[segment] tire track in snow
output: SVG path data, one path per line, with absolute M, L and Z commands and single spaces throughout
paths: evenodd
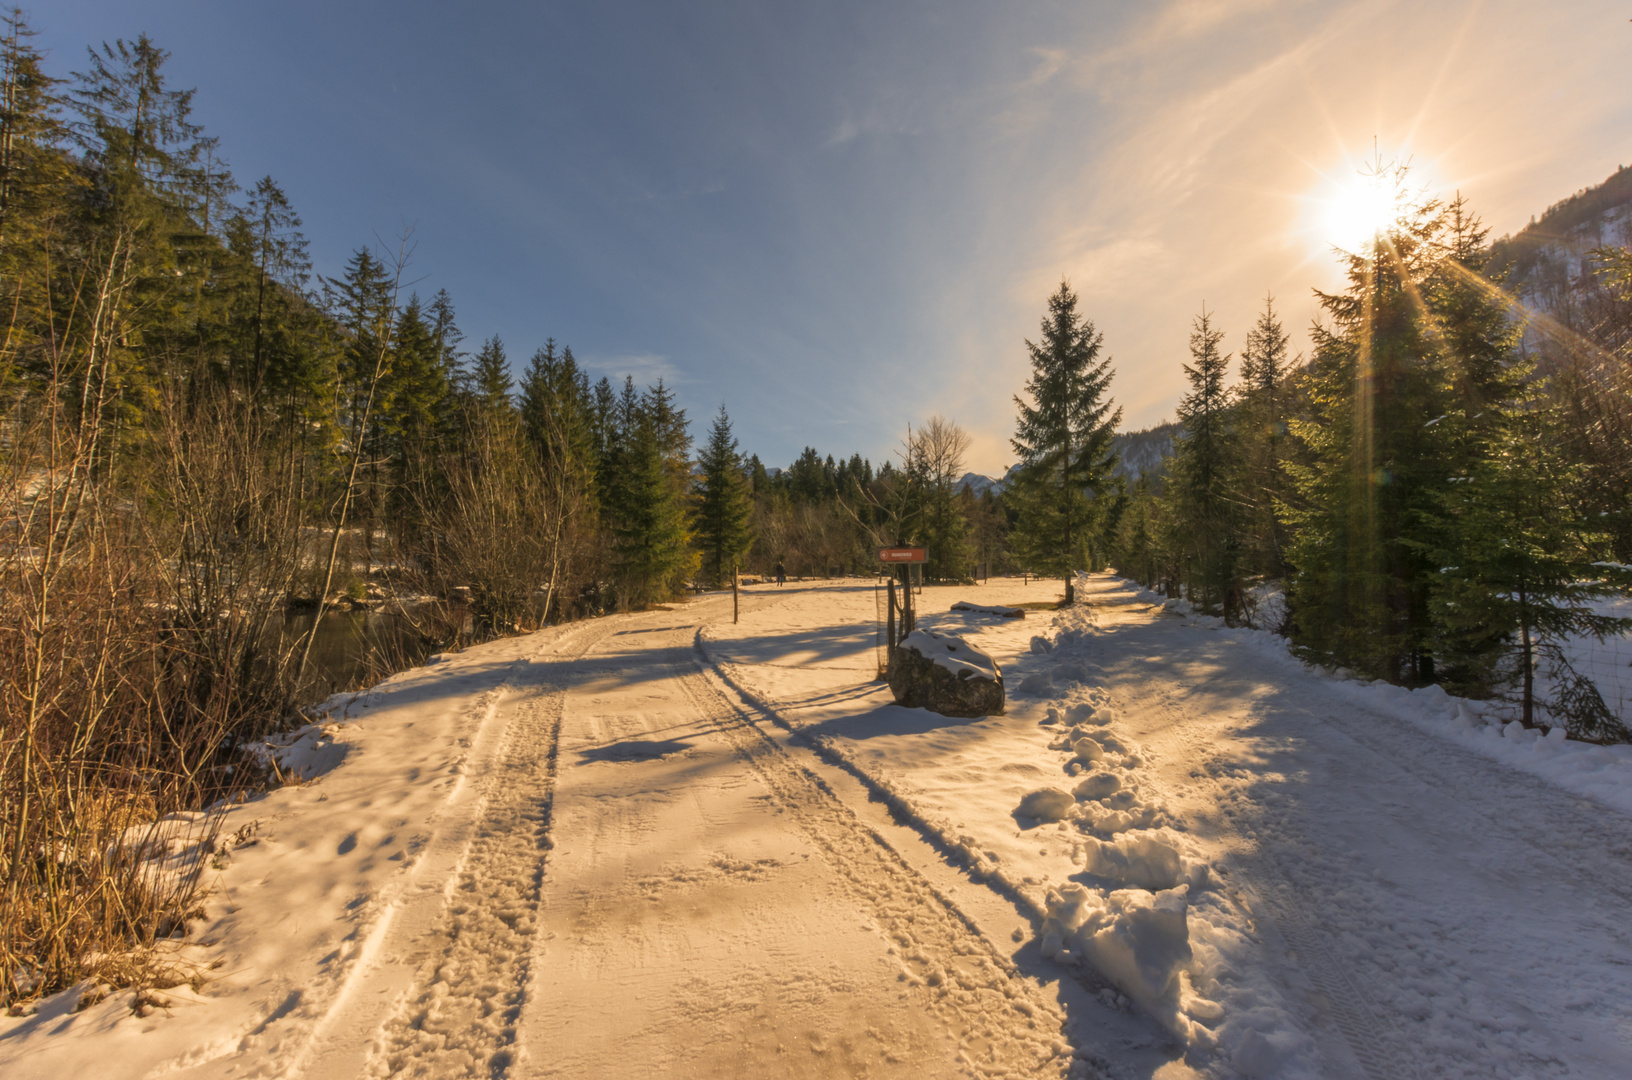
M 369 1067 L 372 1076 L 503 1076 L 513 1064 L 516 1024 L 522 1006 L 547 850 L 563 692 L 553 685 L 515 703 L 503 746 L 488 776 L 476 831 L 455 875 L 447 883 L 443 913 L 436 937 L 447 942 L 416 978 L 416 986 L 382 1033 L 382 1048 Z
M 902 979 L 922 988 L 931 1013 L 958 1039 L 963 1064 L 977 1075 L 1091 1076 L 1092 1064 L 1072 1055 L 1072 1049 L 1060 1035 L 1065 1018 L 1008 959 L 999 954 L 959 910 L 848 809 L 821 779 L 797 763 L 755 724 L 752 713 L 708 678 L 706 657 L 696 645 L 673 653 L 674 675 L 700 714 L 711 722 L 754 769 L 785 811 L 790 813 L 890 941 L 902 967 Z
M 487 779 L 475 834 L 445 889 L 444 909 L 434 937 L 446 943 L 416 976 L 415 984 L 382 1032 L 367 1074 L 396 1077 L 505 1076 L 517 1060 L 517 1027 L 528 984 L 543 879 L 546 872 L 566 680 L 558 670 L 615 633 L 617 622 L 590 626 L 552 643 L 557 656 L 529 662 L 538 675 L 520 681 L 533 692 L 517 702 Z M 569 644 L 572 655 L 558 655 Z

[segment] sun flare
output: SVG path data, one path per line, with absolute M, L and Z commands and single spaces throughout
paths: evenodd
M 1397 214 L 1394 189 L 1383 176 L 1359 176 L 1323 198 L 1320 225 L 1323 241 L 1347 251 L 1356 252 L 1363 249 L 1393 222 Z

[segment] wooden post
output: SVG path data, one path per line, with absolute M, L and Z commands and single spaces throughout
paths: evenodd
M 733 623 L 737 624 L 739 616 L 739 581 L 740 575 L 738 569 L 734 566 L 733 571 Z
M 912 569 L 910 565 L 905 565 L 902 569 L 903 579 L 903 608 L 902 633 L 903 637 L 915 631 L 915 614 L 913 604 Z
M 886 639 L 887 648 L 886 655 L 887 661 L 896 644 L 896 610 L 895 579 L 893 571 L 887 581 L 887 616 Z

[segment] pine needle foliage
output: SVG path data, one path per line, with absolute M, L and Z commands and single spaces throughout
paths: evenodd
M 1194 320 L 1190 340 L 1192 363 L 1182 366 L 1191 388 L 1178 404 L 1177 415 L 1184 428 L 1184 436 L 1178 441 L 1170 468 L 1169 485 L 1186 526 L 1186 553 L 1191 567 L 1192 599 L 1202 611 L 1211 613 L 1223 606 L 1229 616 L 1235 614 L 1226 600 L 1232 589 L 1239 553 L 1238 506 L 1228 491 L 1239 468 L 1239 440 L 1230 411 L 1225 380 L 1231 357 L 1221 351 L 1223 332 L 1213 326 L 1212 317 L 1204 308 Z
M 723 585 L 750 549 L 754 539 L 752 524 L 753 502 L 746 469 L 723 402 L 698 460 L 701 476 L 696 500 L 695 529 L 703 560 L 717 586 Z
M 1033 368 L 1025 388 L 1030 402 L 1017 395 L 1018 425 L 1010 444 L 1020 457 L 1010 496 L 1019 513 L 1012 538 L 1018 558 L 1034 572 L 1061 576 L 1071 597 L 1073 571 L 1096 566 L 1106 556 L 1102 539 L 1110 526 L 1117 488 L 1111 476 L 1115 460 L 1110 441 L 1122 414 L 1107 393 L 1114 372 L 1109 358 L 1100 359 L 1104 341 L 1092 322 L 1078 312 L 1076 295 L 1065 281 L 1049 299 L 1038 342 L 1025 341 Z

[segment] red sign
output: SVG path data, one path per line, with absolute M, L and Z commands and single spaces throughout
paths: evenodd
M 878 549 L 879 560 L 884 563 L 927 563 L 927 549 L 922 547 L 885 547 Z

